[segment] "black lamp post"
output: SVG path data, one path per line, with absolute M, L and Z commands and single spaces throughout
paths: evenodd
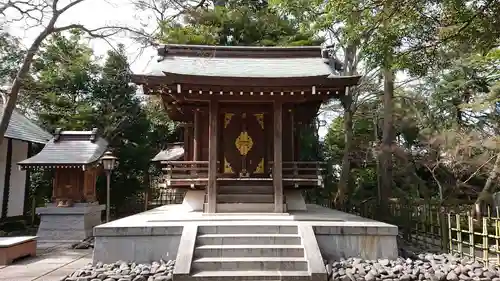
M 117 164 L 117 157 L 113 156 L 113 155 L 110 151 L 106 151 L 100 160 L 106 173 L 107 181 L 107 197 L 106 218 L 106 222 L 110 222 L 110 180 L 111 172 L 116 168 Z

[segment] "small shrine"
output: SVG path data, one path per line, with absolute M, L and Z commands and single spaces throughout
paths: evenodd
M 96 179 L 102 169 L 99 160 L 106 151 L 108 144 L 106 140 L 98 135 L 97 128 L 90 131 L 64 131 L 57 129 L 53 137 L 40 152 L 32 157 L 18 163 L 21 169 L 50 169 L 54 171 L 52 201 L 44 206 L 36 210 L 41 217 L 38 235 L 40 240 L 55 240 L 78 241 L 91 236 L 93 227 L 101 223 L 101 214 L 106 205 L 99 205 L 96 196 Z
M 315 46 L 285 47 L 215 46 L 181 45 L 168 44 L 158 49 L 159 60 L 147 73 L 133 75 L 132 80 L 142 87 L 145 94 L 160 96 L 168 116 L 172 120 L 183 123 L 184 134 L 182 147 L 171 148 L 161 152 L 158 156 L 175 154 L 182 151 L 182 156 L 174 158 L 154 159 L 161 164 L 164 172 L 163 182 L 170 188 L 181 188 L 189 191 L 186 197 L 195 200 L 188 205 L 206 213 L 285 213 L 298 209 L 305 211 L 305 203 L 300 193 L 302 189 L 322 188 L 325 163 L 316 161 L 301 161 L 301 133 L 315 124 L 315 118 L 321 105 L 333 99 L 341 99 L 346 93 L 346 88 L 357 85 L 361 76 L 340 76 L 341 65 L 331 54 L 332 50 Z M 200 59 L 202 53 L 209 54 L 210 58 Z M 301 204 L 292 204 L 292 198 L 296 198 Z
M 354 257 L 370 260 L 397 258 L 397 227 L 369 220 L 313 204 L 306 204 L 302 191 L 325 187 L 324 172 L 328 164 L 306 158 L 303 149 L 307 144 L 302 136 L 316 125 L 316 117 L 321 106 L 334 99 L 342 99 L 349 93 L 348 88 L 358 84 L 361 76 L 341 76 L 341 64 L 336 60 L 332 47 L 309 46 L 275 47 L 184 45 L 169 44 L 158 48 L 158 59 L 141 74 L 134 74 L 131 81 L 142 86 L 144 94 L 160 96 L 169 119 L 183 124 L 183 143 L 169 145 L 152 160 L 163 168 L 160 190 L 186 191 L 182 204 L 169 204 L 106 224 L 94 228 L 95 246 L 93 256 L 93 262 L 113 263 L 117 260 L 140 263 L 161 259 L 165 260 L 176 259 L 172 278 L 177 281 L 234 280 L 328 280 L 328 275 L 323 261 Z

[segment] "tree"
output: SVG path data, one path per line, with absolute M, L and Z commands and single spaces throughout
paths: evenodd
M 14 22 L 26 22 L 26 29 L 34 27 L 43 27 L 26 51 L 20 64 L 16 74 L 9 86 L 9 89 L 5 91 L 7 99 L 0 122 L 0 135 L 4 135 L 17 102 L 19 94 L 25 83 L 34 59 L 40 48 L 43 42 L 53 34 L 57 34 L 65 31 L 77 29 L 85 33 L 92 38 L 99 38 L 104 39 L 118 34 L 123 31 L 127 31 L 139 41 L 149 44 L 155 39 L 142 29 L 134 28 L 123 26 L 107 26 L 90 29 L 81 24 L 70 24 L 62 26 L 57 26 L 58 21 L 63 14 L 86 0 L 71 0 L 64 5 L 58 0 L 47 1 L 43 0 L 36 1 L 14 0 L 0 0 L 0 14 L 3 18 L 0 27 L 3 28 Z M 4 139 L 0 138 L 0 145 Z
M 109 51 L 102 69 L 101 74 L 91 95 L 93 111 L 92 124 L 99 129 L 108 141 L 115 154 L 119 159 L 120 163 L 114 174 L 114 185 L 118 189 L 113 192 L 112 205 L 116 207 L 118 212 L 124 212 L 119 206 L 126 206 L 125 201 L 131 198 L 136 198 L 136 194 L 141 192 L 148 187 L 148 173 L 150 161 L 155 152 L 149 141 L 149 135 L 150 123 L 144 110 L 136 94 L 136 88 L 131 82 L 131 74 L 123 45 L 119 45 L 116 51 Z M 101 191 L 106 190 L 102 187 Z
M 74 31 L 68 36 L 58 33 L 53 35 L 41 45 L 39 53 L 33 63 L 32 74 L 26 78 L 24 85 L 24 94 L 19 101 L 19 106 L 25 111 L 36 117 L 42 126 L 49 131 L 52 132 L 59 127 L 69 130 L 85 130 L 89 128 L 94 110 L 92 106 L 92 96 L 99 72 L 99 67 L 93 56 L 93 51 L 86 45 L 81 42 L 81 32 Z
M 14 37 L 9 34 L 4 32 L 0 32 L 0 89 L 4 85 L 9 81 L 15 77 L 19 64 L 22 60 L 23 52 L 20 47 L 20 42 Z
M 4 107 L 2 118 L 0 121 L 0 135 L 4 135 L 6 131 L 13 111 L 16 105 L 19 93 L 23 86 L 28 75 L 36 53 L 38 52 L 43 42 L 48 36 L 67 30 L 77 28 L 85 30 L 90 34 L 94 34 L 99 30 L 91 30 L 87 29 L 83 26 L 74 24 L 63 26 L 56 26 L 58 19 L 71 8 L 86 0 L 75 0 L 59 8 L 59 0 L 54 0 L 50 2 L 40 1 L 35 2 L 18 0 L 3 0 L 0 4 L 0 14 L 5 17 L 7 22 L 12 21 L 29 20 L 33 20 L 44 27 L 40 33 L 36 37 L 26 52 L 14 79 L 7 93 L 7 101 Z M 50 15 L 50 19 L 45 24 L 44 19 L 46 15 Z M 12 13 L 17 14 L 18 18 L 16 16 L 9 18 Z M 4 139 L 0 138 L 0 145 Z M 2 28 L 6 23 L 2 23 Z M 104 36 L 102 33 L 98 36 Z
M 220 1 L 216 7 L 210 7 L 193 9 L 186 13 L 182 23 L 175 22 L 167 23 L 163 23 L 161 27 L 160 38 L 162 42 L 188 44 L 234 45 L 268 46 L 285 45 L 315 45 L 321 43 L 323 40 L 317 37 L 311 32 L 305 32 L 300 29 L 298 22 L 280 14 L 278 11 L 268 6 L 266 1 L 253 1 L 244 5 L 235 0 L 230 0 L 226 1 Z
M 162 119 L 163 130 L 155 119 L 142 104 L 130 79 L 131 74 L 123 46 L 118 46 L 117 51 L 109 51 L 102 67 L 87 44 L 83 43 L 81 33 L 75 30 L 70 34 L 53 34 L 41 47 L 25 86 L 24 94 L 20 101 L 22 105 L 45 129 L 52 130 L 58 127 L 68 130 L 87 130 L 97 127 L 101 135 L 110 142 L 110 147 L 119 158 L 120 164 L 114 173 L 114 184 L 117 188 L 111 201 L 118 213 L 130 210 L 130 202 L 124 202 L 131 199 L 134 204 L 138 202 L 137 198 L 149 185 L 148 171 L 150 166 L 150 160 L 159 149 L 158 143 L 173 139 L 175 127 L 167 118 Z M 103 181 L 98 181 L 98 193 L 101 200 L 105 197 L 105 186 Z M 161 119 L 163 111 L 155 113 Z M 50 189 L 44 191 L 46 196 Z M 39 177 L 34 181 L 42 181 Z M 128 206 L 124 210 L 121 206 Z

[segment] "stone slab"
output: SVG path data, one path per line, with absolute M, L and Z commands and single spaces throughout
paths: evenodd
M 9 265 L 15 260 L 22 257 L 31 256 L 36 256 L 36 237 L 18 237 L 15 240 L 16 236 L 15 237 L 2 239 L 4 243 L 3 242 L 3 247 L 0 248 L 0 265 Z
M 36 236 L 19 236 L 17 237 L 0 237 L 0 248 L 10 247 L 15 245 L 23 243 L 34 240 L 38 237 Z
M 309 267 L 309 272 L 313 280 L 323 280 L 327 279 L 326 270 L 323 261 L 322 255 L 318 245 L 312 226 L 300 225 L 299 228 L 299 233 L 301 236 L 306 258 L 307 258 Z
M 102 211 L 106 209 L 106 205 L 100 205 L 96 203 L 76 203 L 70 207 L 57 207 L 54 203 L 49 203 L 44 207 L 40 207 L 36 208 L 36 213 L 41 215 L 44 214 L 84 214 L 98 212 Z

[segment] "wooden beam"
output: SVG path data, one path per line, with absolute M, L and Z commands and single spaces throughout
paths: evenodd
M 282 168 L 282 152 L 283 126 L 282 122 L 283 114 L 283 104 L 280 102 L 274 102 L 274 130 L 273 136 L 274 150 L 273 173 L 274 199 L 274 205 L 275 203 L 274 211 L 277 213 L 283 213 L 283 191 Z
M 207 213 L 215 213 L 216 211 L 217 176 L 217 147 L 218 125 L 218 102 L 212 100 L 209 105 L 209 161 L 208 200 L 208 204 Z
M 209 85 L 232 86 L 247 86 L 251 87 L 268 86 L 290 86 L 295 87 L 316 85 L 321 87 L 338 88 L 343 88 L 349 86 L 353 86 L 358 84 L 361 76 L 340 76 L 329 78 L 330 74 L 304 77 L 240 77 L 218 76 L 194 75 L 189 75 L 163 71 L 165 76 L 162 76 L 163 80 L 163 84 L 186 84 Z M 137 77 L 132 80 L 138 84 L 153 84 L 157 81 L 151 79 L 150 81 L 148 76 L 144 77 Z M 146 81 L 142 80 L 146 78 Z

